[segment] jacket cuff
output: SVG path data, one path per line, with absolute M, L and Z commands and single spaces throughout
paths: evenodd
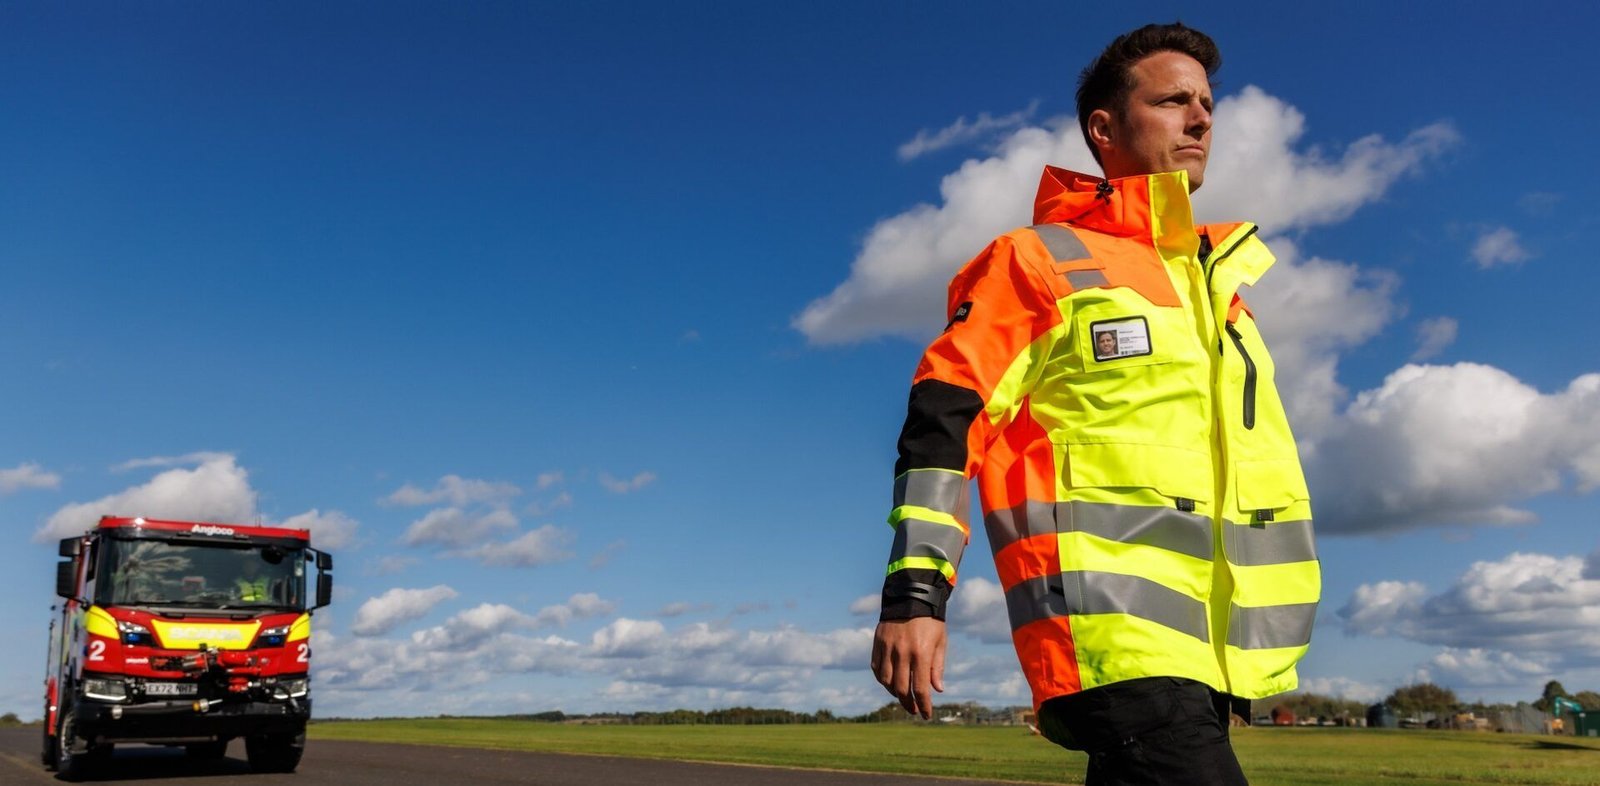
M 932 617 L 944 622 L 948 600 L 953 588 L 939 571 L 919 569 L 905 569 L 886 576 L 881 598 L 880 621 L 895 621 L 923 617 Z

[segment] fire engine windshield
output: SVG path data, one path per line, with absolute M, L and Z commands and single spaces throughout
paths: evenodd
M 101 554 L 95 602 L 104 605 L 143 605 L 230 609 L 264 608 L 302 610 L 305 604 L 306 562 L 304 551 L 273 546 L 236 546 L 206 543 L 108 539 Z

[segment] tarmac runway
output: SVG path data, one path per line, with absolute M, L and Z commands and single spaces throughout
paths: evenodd
M 93 779 L 98 782 L 126 782 L 149 786 L 160 784 L 252 786 L 278 783 L 302 786 L 449 786 L 456 784 L 531 784 L 541 786 L 873 786 L 993 786 L 999 782 L 711 764 L 601 756 L 587 756 L 426 746 L 314 740 L 310 740 L 299 768 L 295 774 L 255 774 L 245 761 L 242 740 L 232 742 L 225 760 L 205 762 L 189 761 L 181 750 L 139 745 L 118 747 L 111 768 Z M 62 782 L 41 765 L 39 755 L 41 729 L 34 727 L 0 729 L 0 786 L 29 786 Z

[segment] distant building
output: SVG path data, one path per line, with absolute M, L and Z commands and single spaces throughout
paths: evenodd
M 1381 703 L 1372 705 L 1368 707 L 1366 725 L 1371 728 L 1399 728 L 1398 719 L 1394 709 Z

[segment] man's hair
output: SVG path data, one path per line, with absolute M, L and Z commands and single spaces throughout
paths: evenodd
M 1190 56 L 1201 64 L 1209 78 L 1221 67 L 1221 55 L 1214 41 L 1202 32 L 1176 22 L 1171 24 L 1150 24 L 1116 38 L 1080 74 L 1076 97 L 1079 123 L 1084 139 L 1097 163 L 1101 163 L 1099 151 L 1090 138 L 1088 130 L 1089 116 L 1098 109 L 1107 109 L 1115 113 L 1122 110 L 1134 86 L 1131 70 L 1139 61 L 1158 52 L 1173 51 Z

